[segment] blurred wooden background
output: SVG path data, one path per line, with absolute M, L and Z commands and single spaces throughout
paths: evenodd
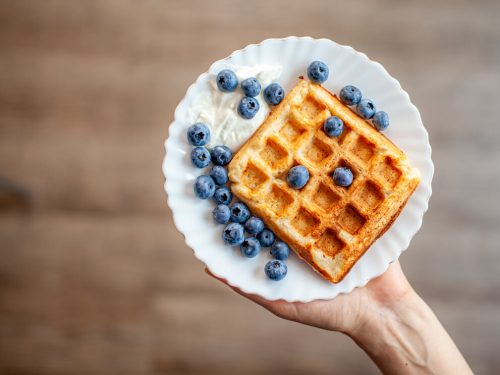
M 278 319 L 207 277 L 173 226 L 162 187 L 163 142 L 175 107 L 190 83 L 214 61 L 246 45 L 266 38 L 293 35 L 326 37 L 357 48 L 383 64 L 411 95 L 430 133 L 436 170 L 433 198 L 422 229 L 401 261 L 415 288 L 435 310 L 477 373 L 498 374 L 500 333 L 500 69 L 500 3 L 496 1 L 308 1 L 303 5 L 288 1 L 128 1 L 1 0 L 0 11 L 0 372 L 14 374 L 248 374 L 267 373 L 308 374 L 355 374 L 378 373 L 367 357 L 347 338 Z

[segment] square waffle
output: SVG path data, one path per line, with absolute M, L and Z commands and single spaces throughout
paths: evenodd
M 419 172 L 411 167 L 405 154 L 383 135 L 341 102 L 335 96 L 319 85 L 301 79 L 237 153 L 229 166 L 229 176 L 234 194 L 258 216 L 303 259 L 327 280 L 336 283 L 340 281 L 376 239 L 388 229 L 399 214 L 419 182 Z M 285 179 L 289 169 L 298 164 L 305 166 L 311 177 L 304 189 L 296 190 L 289 187 Z M 323 132 L 322 123 L 334 114 L 344 121 L 344 131 L 339 138 L 330 138 Z M 332 176 L 334 169 L 340 166 L 348 166 L 354 174 L 353 184 L 346 188 L 335 185 Z

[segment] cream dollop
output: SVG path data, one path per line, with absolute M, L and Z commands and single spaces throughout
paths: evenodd
M 244 95 L 239 86 L 234 92 L 226 93 L 220 91 L 216 85 L 216 74 L 211 74 L 209 78 L 209 92 L 201 93 L 194 100 L 187 113 L 190 123 L 202 122 L 209 126 L 211 131 L 211 140 L 208 145 L 209 148 L 218 145 L 225 145 L 235 151 L 245 142 L 262 123 L 269 113 L 269 107 L 263 97 L 263 91 L 265 87 L 280 77 L 282 70 L 282 65 L 271 65 L 258 64 L 250 66 L 240 66 L 228 65 L 223 68 L 232 69 L 237 76 L 239 83 L 246 78 L 253 77 L 257 78 L 260 83 L 262 88 L 261 93 L 256 97 L 261 107 L 253 119 L 245 119 L 240 116 L 237 111 L 237 106 Z

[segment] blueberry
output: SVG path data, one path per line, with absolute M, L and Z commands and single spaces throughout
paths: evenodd
M 210 131 L 207 125 L 200 123 L 196 123 L 188 128 L 187 134 L 187 138 L 189 143 L 194 146 L 203 146 L 209 142 L 210 138 Z
M 228 206 L 223 204 L 219 204 L 213 211 L 213 217 L 215 221 L 216 222 L 220 224 L 225 224 L 229 221 L 230 217 L 230 210 Z
M 352 172 L 349 168 L 345 167 L 339 167 L 334 170 L 333 177 L 333 179 L 336 185 L 344 187 L 347 187 L 351 185 L 353 180 L 353 174 Z
M 306 167 L 298 165 L 291 168 L 288 173 L 287 178 L 287 182 L 290 187 L 294 189 L 300 189 L 304 187 L 307 183 L 309 179 L 309 173 Z
M 326 134 L 330 137 L 337 137 L 341 135 L 343 131 L 344 127 L 343 122 L 339 117 L 335 116 L 331 116 L 324 122 L 323 127 L 324 130 Z
M 256 115 L 259 110 L 260 107 L 259 103 L 255 98 L 246 96 L 241 99 L 241 100 L 238 106 L 238 112 L 240 116 L 246 119 L 251 119 Z
M 260 218 L 253 216 L 246 221 L 246 222 L 244 226 L 246 230 L 249 234 L 256 235 L 263 231 L 264 227 L 264 223 Z
M 265 229 L 257 235 L 257 239 L 258 239 L 262 247 L 268 247 L 272 245 L 275 240 L 275 236 L 273 232 L 267 229 Z
M 360 102 L 362 98 L 362 94 L 360 90 L 356 87 L 351 85 L 349 85 L 342 88 L 339 94 L 340 99 L 344 104 L 349 105 L 356 105 Z
M 208 150 L 204 147 L 196 147 L 192 149 L 191 154 L 191 159 L 193 164 L 198 168 L 202 168 L 207 167 L 211 160 L 211 156 Z
M 194 191 L 197 196 L 201 199 L 207 199 L 213 196 L 215 191 L 215 183 L 211 177 L 205 175 L 201 175 L 196 178 L 194 186 Z
M 245 204 L 244 204 L 240 202 L 233 204 L 231 207 L 231 221 L 234 222 L 239 223 L 243 223 L 247 221 L 250 216 L 250 212 L 248 208 Z
M 244 240 L 244 229 L 242 225 L 238 223 L 230 223 L 224 228 L 222 235 L 223 240 L 227 245 L 234 246 L 238 246 L 242 244 Z
M 246 79 L 241 82 L 241 86 L 242 90 L 246 96 L 251 97 L 255 97 L 259 94 L 261 90 L 261 86 L 259 82 L 255 77 L 251 77 Z
M 320 84 L 324 82 L 328 79 L 329 73 L 329 69 L 327 65 L 323 62 L 319 61 L 313 61 L 309 66 L 307 70 L 307 74 L 309 78 L 312 82 Z
M 357 104 L 356 109 L 357 113 L 361 116 L 366 119 L 369 119 L 373 117 L 376 111 L 376 107 L 374 103 L 369 99 L 363 99 Z
M 278 84 L 277 83 L 273 83 L 269 85 L 264 89 L 264 98 L 266 102 L 270 105 L 276 105 L 280 103 L 283 99 L 284 97 L 284 91 L 282 87 Z
M 285 263 L 283 261 L 275 259 L 268 262 L 265 266 L 265 272 L 266 274 L 271 280 L 276 281 L 282 280 L 286 275 L 287 273 L 287 267 Z
M 238 80 L 236 74 L 232 71 L 228 69 L 223 69 L 225 70 L 220 71 L 217 76 L 216 79 L 217 85 L 220 91 L 225 92 L 231 92 L 235 90 L 237 88 L 238 84 Z
M 286 260 L 289 256 L 290 250 L 288 246 L 285 242 L 281 241 L 275 241 L 271 249 L 271 254 L 275 259 L 282 260 Z
M 376 129 L 380 131 L 384 131 L 389 125 L 389 117 L 387 113 L 383 111 L 379 111 L 377 112 L 376 112 L 372 119 L 372 122 Z
M 232 199 L 232 195 L 230 191 L 227 187 L 220 187 L 216 189 L 214 194 L 214 198 L 217 204 L 220 204 L 229 205 Z
M 256 238 L 252 237 L 249 237 L 245 239 L 244 240 L 240 246 L 240 249 L 241 253 L 244 257 L 251 258 L 256 256 L 259 252 L 261 247 L 259 242 Z
M 226 146 L 215 146 L 211 151 L 211 156 L 212 162 L 216 165 L 218 165 L 223 166 L 228 164 L 231 160 L 233 156 L 232 151 Z
M 217 185 L 221 185 L 225 184 L 228 180 L 228 177 L 226 169 L 222 166 L 216 165 L 211 170 L 210 175 L 214 180 Z

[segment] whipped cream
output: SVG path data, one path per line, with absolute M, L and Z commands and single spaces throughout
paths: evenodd
M 262 123 L 269 113 L 269 107 L 263 97 L 263 91 L 265 87 L 280 77 L 282 70 L 282 65 L 270 65 L 258 64 L 250 66 L 236 66 L 228 65 L 221 68 L 221 70 L 226 68 L 234 71 L 238 79 L 238 83 L 247 78 L 254 77 L 258 79 L 262 88 L 261 93 L 256 97 L 261 107 L 253 119 L 244 119 L 238 114 L 237 109 L 239 103 L 244 95 L 239 87 L 234 92 L 226 93 L 220 91 L 217 86 L 216 81 L 216 74 L 210 74 L 208 78 L 209 92 L 200 93 L 194 100 L 187 113 L 188 121 L 192 124 L 198 122 L 202 122 L 209 126 L 211 133 L 211 139 L 208 145 L 209 148 L 218 145 L 225 145 L 235 151 L 245 142 Z

